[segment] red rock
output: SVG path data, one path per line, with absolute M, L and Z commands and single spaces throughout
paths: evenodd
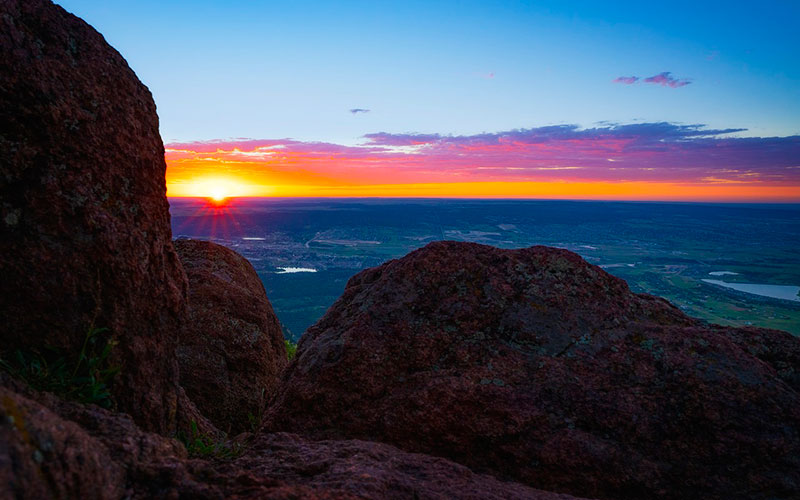
M 110 412 L 95 406 L 62 401 L 51 394 L 34 392 L 16 383 L 4 374 L 0 374 L 0 498 L 40 499 L 49 498 L 87 498 L 110 499 L 122 498 L 133 492 L 129 488 L 136 471 L 166 457 L 181 458 L 186 456 L 185 449 L 175 440 L 140 430 L 128 415 Z
M 53 345 L 77 354 L 87 331 L 94 327 L 108 327 L 119 343 L 112 356 L 121 370 L 113 389 L 119 408 L 132 414 L 143 427 L 163 432 L 175 431 L 177 364 L 174 358 L 178 327 L 185 308 L 186 282 L 172 244 L 165 184 L 164 148 L 159 133 L 155 104 L 148 89 L 140 83 L 123 58 L 89 25 L 46 0 L 1 0 L 0 5 L 0 235 L 0 340 L 0 352 Z
M 688 317 L 662 299 L 631 293 L 625 283 L 569 251 L 540 247 L 508 251 L 469 243 L 439 242 L 351 278 L 342 297 L 300 340 L 298 351 L 265 418 L 265 430 L 296 432 L 316 438 L 354 438 L 387 442 L 406 450 L 446 457 L 469 467 L 550 491 L 605 498 L 788 498 L 800 496 L 800 402 L 796 376 L 800 340 L 780 331 L 710 327 Z
M 180 382 L 189 397 L 206 416 L 219 428 L 234 433 L 245 431 L 260 423 L 266 397 L 271 395 L 287 362 L 285 346 L 280 324 L 268 300 L 262 283 L 253 267 L 246 259 L 230 249 L 212 242 L 183 239 L 174 243 L 189 280 L 189 317 L 181 330 L 177 352 L 180 368 Z
M 389 445 L 359 441 L 312 441 L 293 434 L 269 434 L 256 436 L 241 457 L 224 460 L 187 459 L 185 448 L 175 440 L 140 430 L 128 415 L 108 411 L 94 406 L 63 401 L 50 394 L 33 392 L 0 373 L 0 498 L 40 499 L 45 498 L 89 498 L 106 499 L 191 498 L 195 499 L 250 498 L 289 499 L 428 498 L 568 500 L 573 497 L 536 490 L 519 484 L 502 482 L 489 476 L 476 474 L 465 467 L 440 458 L 403 452 Z
M 121 465 L 110 460 L 110 453 L 99 441 L 93 438 L 76 424 L 62 420 L 45 408 L 27 399 L 0 388 L 0 450 L 0 498 L 38 499 L 49 498 L 122 498 L 124 471 Z
M 567 500 L 575 497 L 533 489 L 519 484 L 500 481 L 488 475 L 476 474 L 465 467 L 444 459 L 413 453 L 406 453 L 390 445 L 356 440 L 334 441 L 313 441 L 294 434 L 277 433 L 258 435 L 247 454 L 233 461 L 215 466 L 215 473 L 225 479 L 218 482 L 228 488 L 230 478 L 257 484 L 264 478 L 326 490 L 333 490 L 359 498 L 382 499 L 494 499 Z M 211 475 L 209 480 L 218 481 L 218 477 Z

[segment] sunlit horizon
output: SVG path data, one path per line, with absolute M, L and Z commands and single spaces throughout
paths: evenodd
M 603 200 L 786 203 L 800 203 L 800 137 L 746 138 L 732 136 L 732 131 L 664 123 L 645 123 L 580 129 L 576 126 L 543 127 L 466 136 L 444 136 L 437 134 L 366 134 L 356 146 L 319 142 L 306 142 L 289 139 L 238 139 L 166 144 L 168 196 L 223 198 L 239 197 L 386 198 L 476 198 Z

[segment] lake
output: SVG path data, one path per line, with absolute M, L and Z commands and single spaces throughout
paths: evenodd
M 800 296 L 797 295 L 800 293 L 800 286 L 777 285 L 761 284 L 737 283 L 729 283 L 718 280 L 704 279 L 702 281 L 708 283 L 743 292 L 767 297 L 780 299 L 800 302 Z

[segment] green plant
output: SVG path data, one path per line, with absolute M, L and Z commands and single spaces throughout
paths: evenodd
M 70 356 L 63 349 L 47 346 L 41 350 L 16 350 L 10 360 L 0 359 L 0 367 L 37 390 L 51 392 L 64 398 L 84 403 L 92 403 L 105 408 L 113 408 L 113 400 L 109 392 L 115 376 L 119 371 L 119 367 L 111 365 L 109 358 L 114 346 L 118 344 L 108 333 L 107 328 L 92 328 L 86 334 L 80 351 L 77 356 Z
M 190 435 L 188 436 L 181 432 L 178 434 L 178 438 L 184 445 L 190 457 L 197 458 L 206 458 L 229 459 L 239 457 L 244 451 L 244 447 L 241 443 L 227 441 L 224 439 L 216 439 L 210 435 L 199 431 L 196 421 L 192 420 L 190 426 Z
M 291 340 L 285 339 L 285 344 L 287 355 L 288 360 L 291 361 L 293 360 L 296 354 L 297 344 L 290 341 Z
M 256 432 L 258 429 L 261 423 L 261 418 L 259 418 L 259 416 L 252 414 L 254 413 L 249 412 L 247 415 L 249 427 L 251 432 Z
M 247 416 L 250 429 L 254 433 L 258 431 L 262 423 L 265 406 L 265 397 L 266 389 L 262 387 L 259 401 L 259 405 L 258 409 L 257 414 L 253 414 L 252 412 L 248 412 Z

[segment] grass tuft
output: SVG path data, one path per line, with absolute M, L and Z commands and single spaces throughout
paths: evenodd
M 22 380 L 36 390 L 51 392 L 61 397 L 83 403 L 92 403 L 105 408 L 113 408 L 114 404 L 110 391 L 113 380 L 119 371 L 119 367 L 111 365 L 109 358 L 114 346 L 118 344 L 109 334 L 107 328 L 92 328 L 86 333 L 81 350 L 77 356 L 71 356 L 61 349 L 48 346 L 41 350 L 36 349 L 15 351 L 10 359 L 0 359 L 0 367 L 16 378 Z
M 297 344 L 290 341 L 291 340 L 285 339 L 285 344 L 287 355 L 288 360 L 291 361 L 295 358 L 297 346 Z
M 244 451 L 244 447 L 241 443 L 231 442 L 224 439 L 215 439 L 214 437 L 199 431 L 196 421 L 192 420 L 190 426 L 190 435 L 188 436 L 181 432 L 178 434 L 178 438 L 184 445 L 188 452 L 190 457 L 195 458 L 200 458 L 231 459 L 240 456 Z

